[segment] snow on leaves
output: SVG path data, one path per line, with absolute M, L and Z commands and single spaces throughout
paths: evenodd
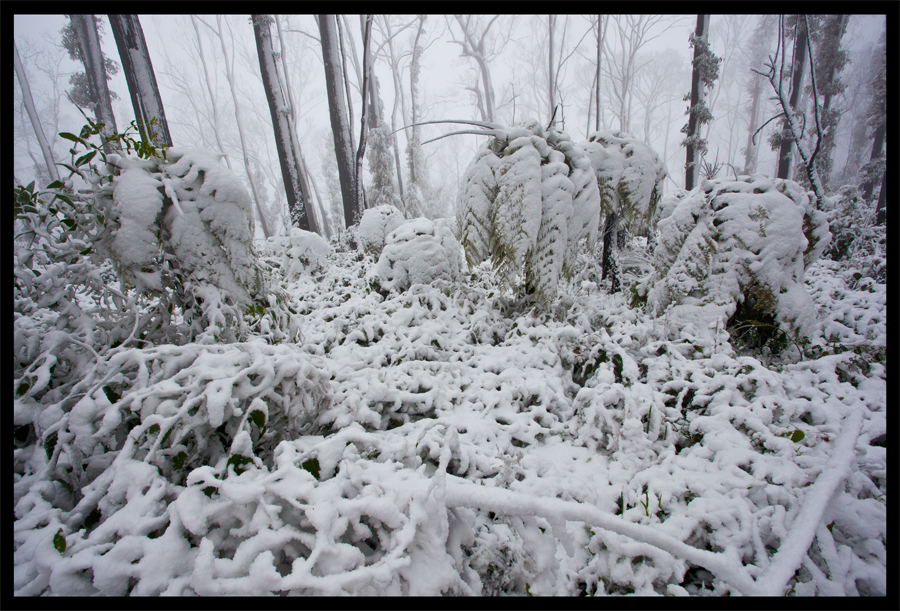
M 665 166 L 657 154 L 646 144 L 627 134 L 620 132 L 598 131 L 592 133 L 582 147 L 596 173 L 604 216 L 616 211 L 624 220 L 625 226 L 633 235 L 654 229 L 656 208 L 662 193 L 663 182 L 667 174 Z
M 723 179 L 707 181 L 675 202 L 663 204 L 670 214 L 659 222 L 660 233 L 655 265 L 657 272 L 647 299 L 659 314 L 671 307 L 691 319 L 703 307 L 709 314 L 698 326 L 715 325 L 718 317 L 731 317 L 739 303 L 752 299 L 756 308 L 772 316 L 786 331 L 810 338 L 815 334 L 816 310 L 803 284 L 805 269 L 822 254 L 830 238 L 824 215 L 814 209 L 806 192 L 794 182 L 755 176 L 733 180 Z M 695 332 L 707 331 L 699 327 Z
M 462 241 L 470 268 L 490 258 L 494 268 L 508 286 L 522 282 L 544 302 L 549 302 L 555 295 L 560 278 L 570 273 L 579 241 L 586 237 L 591 244 L 596 238 L 600 203 L 593 174 L 582 150 L 571 142 L 567 134 L 551 129 L 545 132 L 535 120 L 529 120 L 520 125 L 499 130 L 497 136 L 478 152 L 466 172 L 459 202 L 465 214 Z

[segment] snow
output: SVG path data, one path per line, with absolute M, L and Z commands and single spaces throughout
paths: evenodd
M 430 284 L 438 280 L 451 281 L 459 279 L 460 273 L 460 247 L 449 228 L 445 218 L 432 221 L 426 218 L 416 218 L 400 224 L 387 235 L 385 243 L 377 262 L 367 277 L 379 290 L 390 291 L 403 291 L 415 284 Z
M 360 219 L 357 234 L 358 246 L 363 252 L 377 259 L 385 245 L 385 241 L 388 235 L 404 221 L 402 213 L 394 206 L 385 204 L 371 208 L 365 211 Z
M 485 205 L 498 169 L 539 162 L 530 192 L 541 206 L 532 262 L 547 267 L 538 277 L 556 279 L 548 305 L 513 292 L 487 260 L 462 268 L 461 248 L 445 220 L 412 219 L 385 230 L 394 212 L 373 209 L 369 244 L 382 245 L 377 258 L 299 230 L 265 245 L 263 263 L 255 260 L 247 197 L 210 154 L 175 150 L 161 174 L 178 200 L 163 219 L 186 262 L 212 279 L 201 295 L 231 291 L 252 297 L 269 290 L 292 316 L 268 324 L 300 327 L 297 341 L 279 340 L 258 326 L 229 341 L 123 341 L 112 347 L 66 323 L 87 315 L 74 300 L 55 306 L 69 288 L 45 261 L 29 285 L 17 282 L 15 306 L 14 593 L 20 595 L 594 595 L 886 595 L 886 432 L 886 284 L 858 273 L 882 254 L 861 252 L 848 262 L 822 258 L 827 233 L 797 185 L 755 177 L 710 182 L 662 201 L 654 268 L 636 268 L 625 288 L 649 294 L 647 310 L 633 303 L 631 290 L 612 295 L 601 289 L 592 255 L 542 259 L 543 248 L 570 243 L 572 226 L 585 238 L 598 228 L 575 202 L 599 215 L 599 197 L 586 194 L 594 175 L 565 135 L 526 125 L 509 130 L 512 154 L 480 153 L 465 191 Z M 784 322 L 804 325 L 812 339 L 801 359 L 793 345 L 777 355 L 741 349 L 724 326 L 748 277 L 772 287 Z M 145 168 L 129 168 L 113 200 L 126 211 L 164 185 Z M 153 315 L 154 301 L 127 297 L 135 314 L 121 338 Z M 272 283 L 255 290 L 247 281 L 267 261 Z M 153 218 L 136 209 L 126 222 L 154 232 Z M 121 245 L 136 264 L 151 251 Z M 635 256 L 650 257 L 643 242 L 632 243 Z

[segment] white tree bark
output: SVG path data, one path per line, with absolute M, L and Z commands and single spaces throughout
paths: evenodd
M 117 128 L 111 105 L 111 100 L 106 75 L 104 58 L 100 45 L 99 36 L 93 15 L 69 15 L 73 30 L 76 35 L 80 44 L 85 71 L 94 101 L 94 114 L 97 121 L 105 124 L 100 133 L 105 138 L 117 133 Z M 108 155 L 118 148 L 114 143 L 104 142 L 103 149 Z
M 17 46 L 15 45 L 14 63 L 16 74 L 22 90 L 24 103 L 42 152 L 49 174 L 53 181 L 59 181 L 60 179 L 49 144 L 43 132 L 34 104 L 29 84 L 21 62 Z

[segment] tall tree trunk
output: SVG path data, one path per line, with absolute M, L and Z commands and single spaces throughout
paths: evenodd
M 157 146 L 173 146 L 161 99 L 142 29 L 137 15 L 117 15 L 108 15 L 118 49 L 131 96 L 137 121 L 145 138 Z M 151 129 L 150 122 L 155 119 L 157 125 Z M 155 132 L 156 138 L 150 137 Z
M 793 59 L 793 75 L 791 92 L 789 102 L 791 111 L 796 113 L 798 107 L 803 86 L 804 73 L 806 69 L 807 47 L 807 39 L 808 33 L 805 26 L 801 21 L 798 25 L 795 41 Z M 793 158 L 792 148 L 795 144 L 791 136 L 781 140 L 777 173 L 778 178 L 787 179 L 790 175 Z
M 555 94 L 554 53 L 554 30 L 555 20 L 553 15 L 548 15 L 549 37 L 548 68 L 548 93 L 549 105 L 548 116 L 553 116 L 556 105 Z
M 366 206 L 365 190 L 362 177 L 363 169 L 363 163 L 367 139 L 368 125 L 368 106 L 365 102 L 365 94 L 371 74 L 370 46 L 371 30 L 373 15 L 366 15 L 363 45 L 363 80 L 361 90 L 362 95 L 361 126 L 361 132 L 359 144 L 356 155 L 356 164 L 355 168 L 358 206 L 360 213 Z
M 308 211 L 308 195 L 303 193 L 301 186 L 302 171 L 293 131 L 292 118 L 284 93 L 285 87 L 278 77 L 278 71 L 272 45 L 270 24 L 273 19 L 268 15 L 251 15 L 252 20 L 262 79 L 267 98 L 275 134 L 275 138 L 292 225 L 306 231 L 319 232 L 315 219 Z
M 699 137 L 700 122 L 698 114 L 695 110 L 705 97 L 705 90 L 701 78 L 699 62 L 702 52 L 702 45 L 694 45 L 694 64 L 692 74 L 691 99 L 691 108 L 688 125 L 688 138 Z M 685 170 L 685 190 L 691 190 L 699 181 L 700 151 L 695 148 L 693 142 L 689 140 L 687 146 Z M 705 42 L 708 38 L 709 22 L 709 15 L 698 15 L 695 36 Z
M 342 87 L 341 60 L 337 28 L 334 15 L 318 15 L 318 21 L 323 57 L 329 111 L 343 202 L 345 226 L 349 227 L 357 222 L 361 214 L 359 203 L 353 163 L 350 126 L 348 118 L 347 105 Z
M 754 83 L 751 95 L 751 104 L 747 142 L 745 152 L 744 174 L 753 174 L 756 170 L 756 166 L 758 154 L 758 144 L 754 144 L 754 135 L 757 128 L 759 109 L 759 102 L 763 87 L 762 83 L 762 79 L 759 75 L 753 74 Z
M 31 92 L 23 66 L 21 62 L 17 46 L 15 45 L 14 65 L 16 74 L 22 90 L 24 103 L 42 152 L 46 166 L 50 176 L 53 181 L 59 181 L 60 179 L 49 144 L 43 132 L 38 115 L 35 108 Z
M 602 281 L 610 277 L 610 290 L 614 293 L 618 292 L 620 288 L 615 254 L 618 238 L 617 234 L 618 216 L 617 212 L 611 212 L 606 218 L 603 230 L 602 273 Z
M 883 121 L 877 128 L 874 135 L 873 145 L 870 157 L 870 162 L 874 161 L 881 157 L 886 133 L 886 125 Z M 863 197 L 867 202 L 871 198 L 874 187 L 874 181 L 868 180 L 862 184 Z
M 283 80 L 290 112 L 291 122 L 291 136 L 299 159 L 301 170 L 301 191 L 304 195 L 304 200 L 307 204 L 307 209 L 315 220 L 316 226 L 323 230 L 318 232 L 328 240 L 331 240 L 332 233 L 330 225 L 325 215 L 325 209 L 321 199 L 312 174 L 308 171 L 306 161 L 300 145 L 298 131 L 299 118 L 298 107 L 294 97 L 290 79 L 283 35 L 280 22 L 276 16 L 276 23 L 281 51 L 280 76 Z M 310 192 L 308 183 L 312 183 L 313 191 Z M 315 192 L 315 201 L 311 196 Z
M 877 205 L 876 225 L 882 226 L 885 225 L 886 217 L 886 203 L 885 198 L 886 178 L 887 172 L 885 171 L 882 175 L 882 183 Z
M 603 15 L 598 15 L 597 36 L 597 56 L 596 73 L 595 77 L 596 85 L 595 99 L 596 103 L 596 113 L 595 130 L 599 132 L 601 124 L 602 109 L 601 100 L 601 53 L 603 45 L 603 36 L 605 33 L 605 28 L 601 29 L 603 19 Z
M 112 110 L 104 59 L 101 48 L 96 23 L 93 15 L 69 15 L 73 31 L 78 39 L 81 48 L 83 61 L 94 108 L 95 121 L 105 123 L 100 135 L 104 137 L 103 149 L 108 154 L 116 149 L 115 144 L 105 142 L 105 138 L 117 133 L 117 129 L 114 114 Z
M 408 154 L 410 188 L 420 191 L 423 181 L 423 168 L 420 167 L 422 160 L 420 138 L 420 128 L 417 124 L 419 120 L 418 107 L 418 85 L 421 65 L 421 48 L 419 44 L 424 29 L 424 25 L 427 15 L 420 15 L 418 29 L 414 40 L 410 68 L 410 85 L 412 120 L 412 126 L 408 144 Z M 415 193 L 418 201 L 419 193 Z M 420 209 L 414 213 L 422 213 Z

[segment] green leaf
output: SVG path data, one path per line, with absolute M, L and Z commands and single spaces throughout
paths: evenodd
M 65 225 L 68 229 L 72 230 L 76 228 L 76 222 L 72 219 L 66 218 L 61 220 L 61 224 Z
M 210 498 L 215 491 L 216 493 L 217 488 L 213 486 L 210 486 L 203 489 L 202 492 L 208 496 Z
M 44 442 L 44 448 L 48 458 L 52 458 L 57 442 L 58 436 L 56 431 L 48 435 Z
M 74 207 L 74 203 L 72 201 L 68 196 L 60 194 L 56 194 L 56 198 L 61 200 L 69 204 L 69 205 Z
M 253 423 L 261 430 L 265 427 L 266 422 L 266 418 L 264 413 L 260 410 L 255 410 L 250 413 L 250 417 Z
M 173 466 L 175 470 L 181 470 L 183 467 L 187 458 L 187 455 L 183 450 L 173 457 L 172 462 Z
M 119 400 L 120 396 L 119 394 L 115 392 L 112 388 L 108 386 L 104 386 L 102 389 L 111 404 L 115 403 Z
M 301 465 L 301 467 L 313 475 L 317 481 L 319 480 L 320 470 L 320 466 L 317 458 L 313 457 L 305 461 Z
M 155 434 L 159 432 L 160 428 L 159 424 L 154 424 L 149 427 L 147 431 L 148 435 Z
M 245 465 L 252 464 L 254 459 L 240 455 L 232 455 L 228 460 L 226 464 L 226 471 L 229 466 L 234 465 L 235 474 L 239 475 L 246 470 Z
M 33 194 L 34 191 L 35 181 L 30 182 L 25 188 L 26 191 Z
M 799 443 L 803 438 L 804 440 L 805 435 L 800 429 L 794 431 L 794 432 L 791 436 L 791 440 L 796 443 Z
M 75 162 L 76 166 L 80 166 L 92 160 L 96 155 L 98 151 L 94 150 L 78 158 Z
M 74 142 L 84 144 L 82 145 L 88 146 L 83 139 L 70 133 L 66 132 L 62 132 L 58 134 L 60 137 Z
M 60 528 L 53 538 L 53 544 L 56 550 L 61 554 L 65 552 L 66 546 L 66 540 L 64 536 L 64 531 Z

